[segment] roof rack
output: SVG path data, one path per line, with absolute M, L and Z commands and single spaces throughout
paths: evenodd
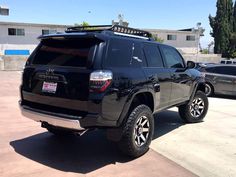
M 150 32 L 138 29 L 128 27 L 117 25 L 98 25 L 94 26 L 81 26 L 69 27 L 65 32 L 69 33 L 74 32 L 83 32 L 102 31 L 112 31 L 118 33 L 126 34 L 127 36 L 129 35 L 142 37 L 151 39 L 149 38 L 153 37 L 152 36 Z

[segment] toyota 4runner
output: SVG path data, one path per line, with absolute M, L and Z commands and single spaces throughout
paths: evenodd
M 23 115 L 36 121 L 41 122 L 42 126 L 55 135 L 62 135 L 70 133 L 82 134 L 86 131 L 96 128 L 106 129 L 107 133 L 108 139 L 118 142 L 120 149 L 125 153 L 131 156 L 136 157 L 140 156 L 145 153 L 148 149 L 152 139 L 154 131 L 154 121 L 153 114 L 176 106 L 179 108 L 180 117 L 187 123 L 194 123 L 202 121 L 208 110 L 208 100 L 205 94 L 205 80 L 199 71 L 194 69 L 195 63 L 190 61 L 186 63 L 178 51 L 173 47 L 158 43 L 152 40 L 150 33 L 142 30 L 115 25 L 116 26 L 106 26 L 70 27 L 63 33 L 39 36 L 40 43 L 28 59 L 24 69 L 20 91 L 21 95 L 20 106 Z

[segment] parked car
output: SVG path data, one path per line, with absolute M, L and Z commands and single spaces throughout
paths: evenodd
M 221 64 L 236 64 L 236 60 L 234 59 L 228 59 L 230 60 L 223 59 L 225 60 L 221 60 L 220 63 Z
M 206 95 L 209 96 L 213 95 L 214 94 L 218 94 L 227 95 L 236 96 L 236 65 L 225 65 L 220 64 L 216 65 L 207 65 L 209 66 L 199 68 L 199 70 L 205 74 L 206 84 Z
M 208 108 L 208 100 L 205 94 L 205 80 L 201 73 L 194 69 L 195 63 L 190 61 L 186 64 L 178 51 L 174 48 L 170 46 L 158 43 L 150 38 L 151 34 L 145 31 L 114 25 L 116 26 L 102 26 L 76 27 L 69 28 L 64 34 L 52 34 L 39 37 L 41 41 L 39 45 L 31 55 L 27 61 L 23 74 L 22 84 L 20 88 L 21 98 L 20 105 L 23 115 L 36 121 L 41 122 L 42 126 L 55 135 L 63 135 L 71 132 L 79 134 L 83 134 L 87 130 L 97 128 L 106 129 L 108 139 L 118 142 L 120 149 L 125 153 L 131 156 L 136 157 L 140 156 L 148 150 L 154 133 L 154 122 L 153 113 L 159 112 L 178 105 L 180 117 L 187 123 L 192 123 L 201 122 L 207 114 Z

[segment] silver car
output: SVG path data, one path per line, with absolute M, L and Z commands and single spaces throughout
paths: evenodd
M 206 84 L 206 92 L 207 96 L 210 96 L 214 94 L 218 94 L 227 95 L 236 96 L 236 65 L 232 65 L 226 64 L 224 65 L 221 64 L 217 65 L 208 65 L 204 67 L 198 68 L 201 72 L 205 74 Z

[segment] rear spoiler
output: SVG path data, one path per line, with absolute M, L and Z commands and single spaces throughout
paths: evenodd
M 62 39 L 79 38 L 94 38 L 104 41 L 103 37 L 102 39 L 98 34 L 83 32 L 81 33 L 58 33 L 46 35 L 42 35 L 37 38 L 37 39 L 41 40 L 52 39 L 56 39 L 60 40 L 60 39 L 64 40 Z

